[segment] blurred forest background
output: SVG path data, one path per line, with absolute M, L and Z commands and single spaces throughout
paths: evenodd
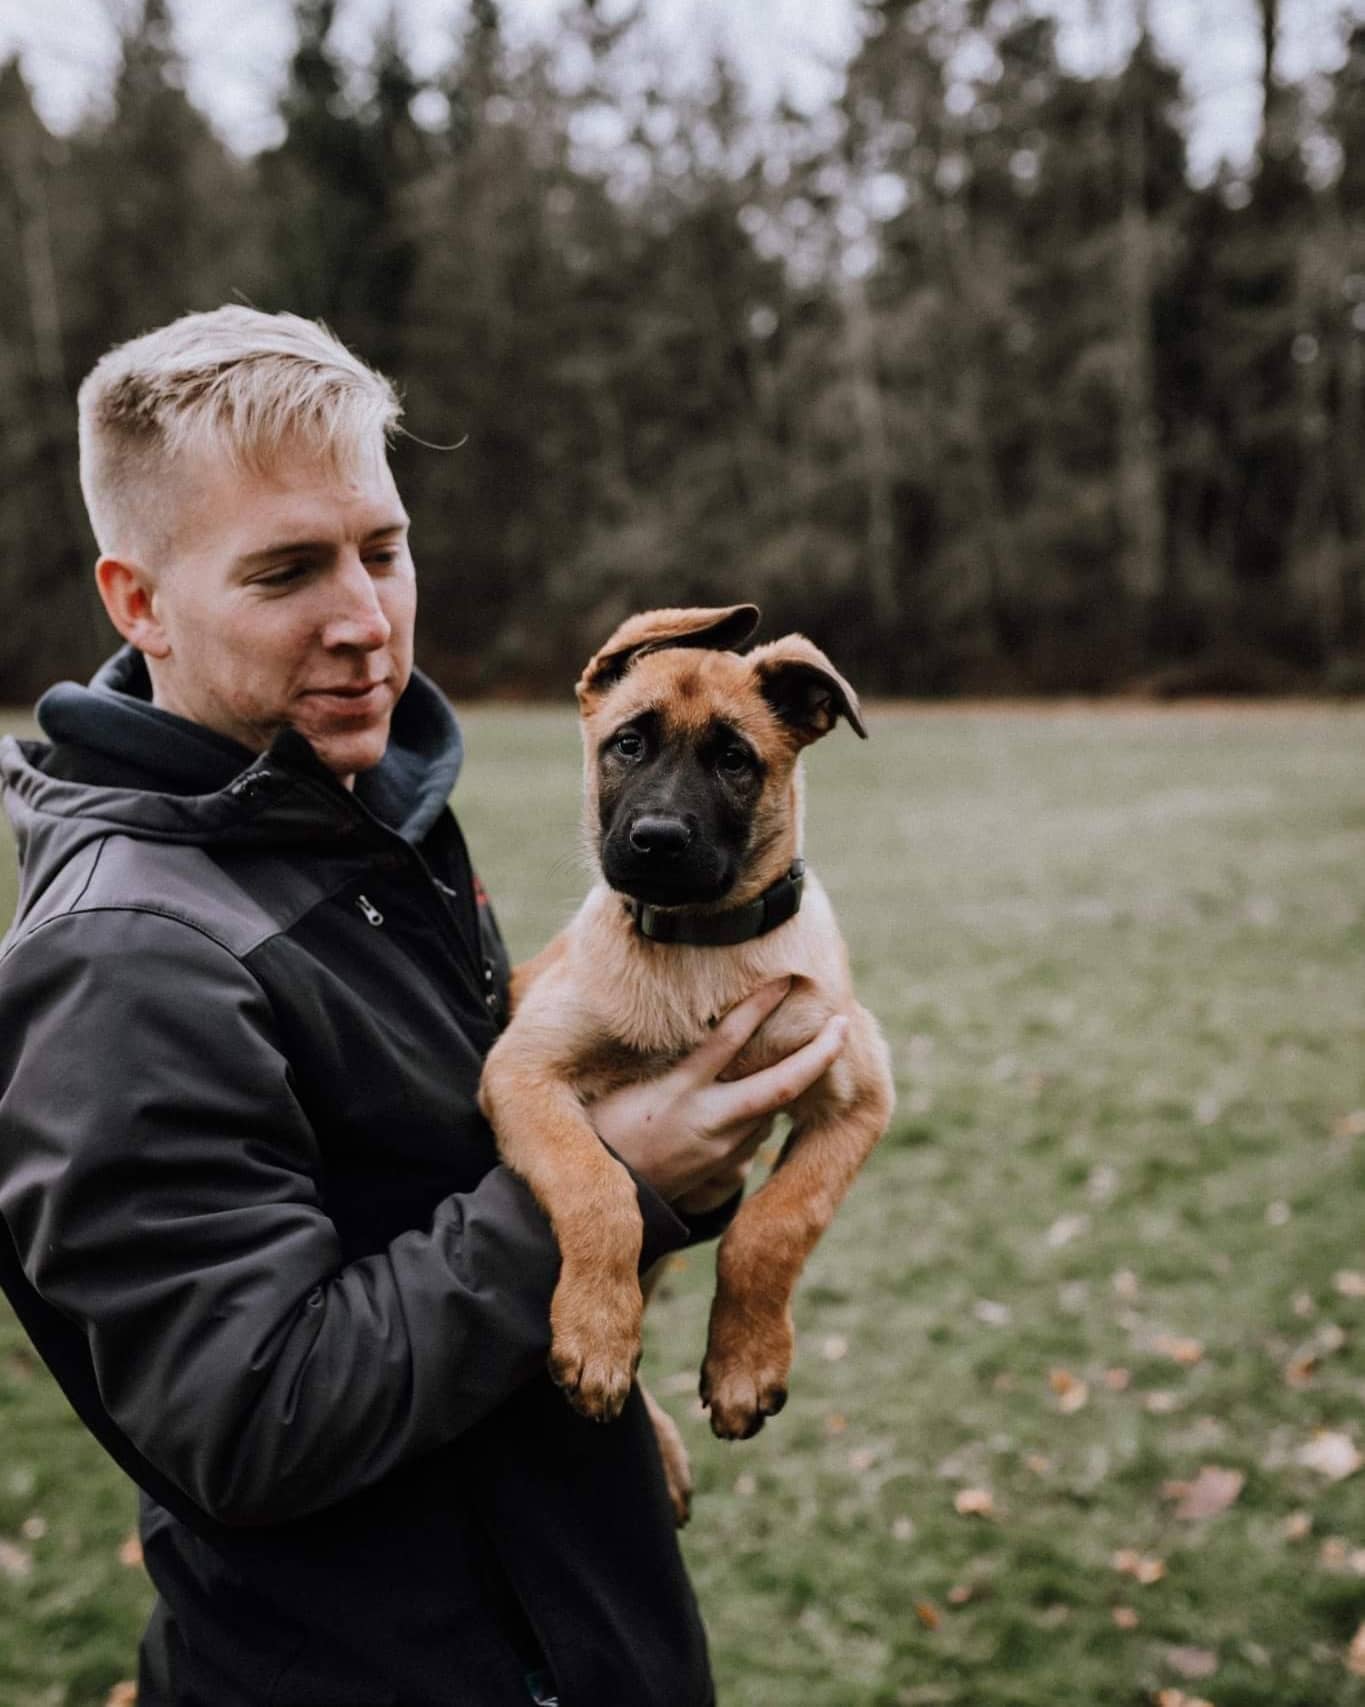
M 733 64 L 682 91 L 634 50 L 643 10 L 576 0 L 535 44 L 509 42 L 494 0 L 454 10 L 448 61 L 425 102 L 395 13 L 376 33 L 368 76 L 357 83 L 333 46 L 335 0 L 293 0 L 296 46 L 280 93 L 280 141 L 248 159 L 232 153 L 189 98 L 166 0 L 130 7 L 112 96 L 68 135 L 44 126 L 16 59 L 0 69 L 0 703 L 26 701 L 58 675 L 85 675 L 112 644 L 89 579 L 93 552 L 76 485 L 75 387 L 105 347 L 184 312 L 236 298 L 319 317 L 404 386 L 410 431 L 451 451 L 400 441 L 395 456 L 424 583 L 421 657 L 456 693 L 560 691 L 617 616 L 647 604 L 756 598 L 772 631 L 800 625 L 831 646 L 862 688 L 900 694 L 1365 690 L 1365 17 L 1325 0 L 1343 42 L 1336 67 L 1298 86 L 1277 69 L 1280 0 L 1244 0 L 1263 47 L 1260 136 L 1251 162 L 1199 183 L 1187 164 L 1189 109 L 1180 70 L 1156 48 L 1145 0 L 1088 0 L 1131 49 L 1113 71 L 1082 74 L 1059 58 L 1056 18 L 1028 0 L 865 0 L 841 92 L 819 112 L 758 108 Z

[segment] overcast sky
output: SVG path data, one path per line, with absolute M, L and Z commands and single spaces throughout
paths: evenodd
M 838 90 L 838 67 L 854 42 L 854 0 L 646 0 L 651 32 L 671 67 L 702 62 L 717 45 L 728 48 L 763 101 L 784 89 L 802 105 L 816 105 Z M 232 0 L 227 28 L 223 0 L 170 0 L 181 47 L 188 61 L 191 93 L 228 141 L 245 153 L 274 140 L 272 108 L 291 46 L 288 0 Z M 1245 161 L 1255 136 L 1259 101 L 1259 47 L 1256 0 L 1152 0 L 1154 27 L 1165 49 L 1183 66 L 1193 104 L 1192 163 L 1202 176 L 1222 157 Z M 0 57 L 18 50 L 41 111 L 51 126 L 65 129 L 107 88 L 117 46 L 112 18 L 136 5 L 137 0 L 0 0 Z M 1281 74 L 1294 79 L 1339 61 L 1341 7 L 1336 0 L 1282 0 Z M 464 0 L 396 0 L 417 69 L 431 71 L 447 59 L 452 32 L 465 13 Z M 1064 20 L 1063 49 L 1076 65 L 1090 66 L 1104 49 L 1105 37 L 1093 20 L 1130 12 L 1129 0 L 1052 0 L 1051 8 Z M 394 0 L 341 0 L 335 42 L 348 55 L 361 58 L 375 24 Z M 512 34 L 546 29 L 563 0 L 503 0 L 504 23 Z

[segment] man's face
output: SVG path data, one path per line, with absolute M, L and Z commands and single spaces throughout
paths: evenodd
M 307 737 L 320 760 L 349 787 L 356 773 L 379 763 L 387 746 L 392 710 L 411 676 L 416 580 L 407 542 L 408 519 L 381 450 L 355 473 L 337 474 L 306 451 L 282 458 L 267 477 L 199 464 L 183 472 L 174 548 L 158 573 L 151 604 L 169 650 L 162 656 L 148 649 L 156 703 L 262 752 L 285 725 Z

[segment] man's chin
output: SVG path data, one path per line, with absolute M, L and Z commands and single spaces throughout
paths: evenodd
M 357 775 L 373 768 L 380 763 L 387 749 L 389 734 L 388 719 L 382 727 L 360 731 L 335 732 L 302 730 L 319 761 L 347 787 L 351 787 Z

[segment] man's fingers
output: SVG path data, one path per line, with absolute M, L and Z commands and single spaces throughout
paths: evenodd
M 846 1015 L 832 1016 L 808 1043 L 771 1066 L 744 1078 L 714 1085 L 713 1094 L 723 1113 L 716 1125 L 750 1119 L 779 1111 L 815 1083 L 839 1055 L 847 1038 L 848 1022 Z
M 713 1079 L 730 1064 L 761 1025 L 786 996 L 792 985 L 791 977 L 783 977 L 760 987 L 722 1016 L 711 1033 L 686 1059 L 698 1083 Z

